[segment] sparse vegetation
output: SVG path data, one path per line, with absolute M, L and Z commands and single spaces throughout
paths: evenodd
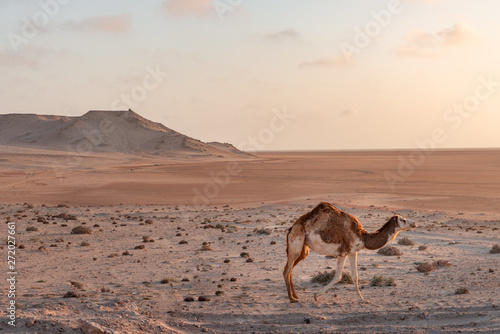
M 63 295 L 63 298 L 80 298 L 81 296 L 81 294 L 76 291 L 68 291 L 67 293 Z
M 264 229 L 259 229 L 255 232 L 258 234 L 263 235 L 269 235 L 273 232 L 269 229 L 263 228 Z
M 435 267 L 449 267 L 453 265 L 447 260 L 438 260 L 433 263 L 434 268 Z
M 400 239 L 399 238 L 398 243 L 399 245 L 410 246 L 416 245 L 414 244 L 416 243 L 407 237 L 405 237 Z
M 38 231 L 38 228 L 34 226 L 30 226 L 26 228 L 26 231 L 31 232 Z
M 370 285 L 373 286 L 377 286 L 381 287 L 386 286 L 396 286 L 396 284 L 394 280 L 394 278 L 390 277 L 378 276 L 374 276 L 370 282 Z
M 500 246 L 499 244 L 495 244 L 489 252 L 489 253 L 493 254 L 497 254 L 500 253 Z
M 433 270 L 434 270 L 434 265 L 432 263 L 428 262 L 422 262 L 424 263 L 420 263 L 416 268 L 419 272 L 425 272 L 423 273 L 429 272 Z
M 71 285 L 77 289 L 82 290 L 84 286 L 84 284 L 80 282 L 76 281 L 70 281 Z
M 464 287 L 460 287 L 456 289 L 455 294 L 468 294 L 470 293 L 468 289 L 469 288 Z
M 399 256 L 403 254 L 397 247 L 391 246 L 387 246 L 378 250 L 377 253 L 382 255 L 389 256 Z
M 77 226 L 71 230 L 71 234 L 92 234 L 92 232 L 91 228 L 83 226 Z
M 426 245 L 421 245 L 417 248 L 422 251 L 429 249 L 428 248 L 428 246 Z
M 172 278 L 168 277 L 163 278 L 160 282 L 160 284 L 166 284 L 174 282 L 176 282 L 176 280 Z
M 328 272 L 329 271 L 320 272 L 313 276 L 311 280 L 311 282 L 326 285 L 334 278 L 336 270 L 332 270 L 334 271 Z M 348 273 L 343 272 L 342 275 L 342 279 L 341 277 L 340 283 L 349 284 L 353 284 L 353 281 L 350 274 Z

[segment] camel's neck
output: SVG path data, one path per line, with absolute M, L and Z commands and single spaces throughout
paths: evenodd
M 383 247 L 395 239 L 398 233 L 394 230 L 396 230 L 394 225 L 387 222 L 382 228 L 375 232 L 371 233 L 366 232 L 362 235 L 362 239 L 366 249 L 375 250 Z

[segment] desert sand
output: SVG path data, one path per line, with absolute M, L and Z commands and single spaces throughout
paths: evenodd
M 4 315 L 0 326 L 5 333 L 317 333 L 494 333 L 500 331 L 500 254 L 489 253 L 494 244 L 500 244 L 500 204 L 498 197 L 500 186 L 500 150 L 463 150 L 433 151 L 418 165 L 405 165 L 413 151 L 271 152 L 259 153 L 254 157 L 169 159 L 120 153 L 76 153 L 3 146 L 0 151 L 0 220 L 17 223 L 17 325 L 12 329 Z M 374 304 L 359 304 L 352 284 L 337 284 L 316 302 L 312 296 L 322 285 L 310 282 L 314 275 L 334 268 L 337 260 L 313 253 L 294 269 L 294 280 L 301 301 L 296 304 L 289 303 L 282 275 L 285 258 L 285 230 L 301 215 L 309 211 L 320 201 L 327 201 L 356 216 L 368 231 L 375 231 L 396 212 L 416 221 L 418 228 L 400 234 L 392 244 L 403 253 L 399 256 L 386 256 L 364 249 L 357 258 L 363 296 Z M 427 273 L 417 271 L 418 263 L 448 261 L 451 266 L 441 266 Z M 371 286 L 374 276 L 393 278 L 395 286 Z M 78 226 L 88 227 L 92 234 L 71 234 L 72 229 Z M 410 238 L 415 245 L 398 245 L 398 239 Z M 1 305 L 7 305 L 7 287 L 0 298 Z M 7 262 L 2 261 L 2 272 L 7 273 Z M 3 224 L 2 235 L 7 236 L 7 224 Z M 396 183 L 390 181 L 393 176 L 400 176 Z

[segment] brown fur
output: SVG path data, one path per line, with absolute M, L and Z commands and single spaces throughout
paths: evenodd
M 355 217 L 339 210 L 329 203 L 321 202 L 311 211 L 298 218 L 294 225 L 301 226 L 300 232 L 307 230 L 312 226 L 318 225 L 322 226 L 317 231 L 323 241 L 326 243 L 340 244 L 338 250 L 339 254 L 346 254 L 350 252 L 351 248 L 351 242 L 355 236 L 361 238 L 362 234 L 366 232 Z
M 378 249 L 384 246 L 387 242 L 390 236 L 394 235 L 395 231 L 398 226 L 397 217 L 393 216 L 385 225 L 383 225 L 380 229 L 375 232 L 371 233 L 364 231 L 361 237 L 366 249 L 373 250 Z

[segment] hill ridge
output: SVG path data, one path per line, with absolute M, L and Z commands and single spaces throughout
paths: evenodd
M 215 142 L 206 143 L 182 134 L 161 124 L 147 119 L 130 109 L 128 110 L 90 110 L 81 116 L 68 116 L 25 114 L 12 114 L 0 115 L 0 144 L 10 146 L 72 152 L 101 152 L 170 157 L 212 157 L 229 158 L 248 157 L 249 154 L 238 150 L 233 146 Z

